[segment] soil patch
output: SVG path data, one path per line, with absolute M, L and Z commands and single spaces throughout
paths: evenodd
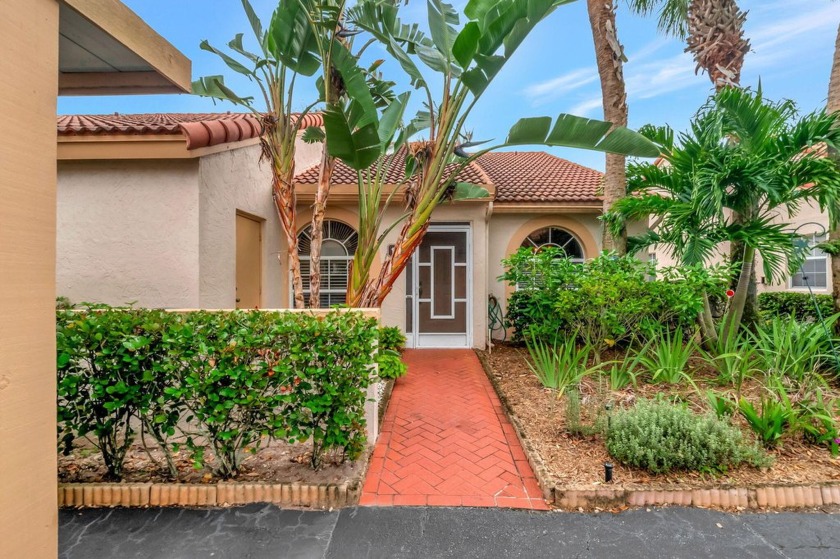
M 607 451 L 603 439 L 600 435 L 578 436 L 569 434 L 566 416 L 567 398 L 558 399 L 543 387 L 527 366 L 527 350 L 508 344 L 494 345 L 492 353 L 479 352 L 490 368 L 487 372 L 499 388 L 510 413 L 518 418 L 527 439 L 543 464 L 555 487 L 590 489 L 603 486 L 604 462 L 613 462 Z M 750 486 L 760 484 L 798 484 L 840 481 L 840 459 L 832 458 L 827 448 L 818 447 L 793 439 L 785 441 L 782 447 L 771 452 L 776 462 L 767 471 L 745 466 L 717 475 L 688 472 L 654 475 L 642 470 L 615 464 L 613 485 L 617 488 L 666 489 L 670 487 L 707 487 Z M 683 384 L 676 387 L 639 383 L 638 387 L 612 392 L 607 385 L 592 378 L 586 379 L 581 386 L 581 405 L 584 422 L 590 422 L 611 402 L 614 407 L 631 405 L 639 398 L 652 398 L 661 392 L 667 397 L 678 397 L 699 411 L 707 409 L 705 389 L 721 389 L 698 362 L 692 375 L 698 389 Z M 743 389 L 747 399 L 753 399 L 762 389 L 754 382 Z
M 346 481 L 361 479 L 366 469 L 368 452 L 355 461 L 328 459 L 318 471 L 311 469 L 309 462 L 311 447 L 307 444 L 292 445 L 281 441 L 266 441 L 258 451 L 244 459 L 239 474 L 230 481 L 243 482 L 267 482 L 284 483 L 299 482 L 313 484 L 340 484 Z M 95 448 L 87 441 L 78 441 L 70 456 L 58 455 L 58 482 L 63 483 L 94 482 L 110 481 L 105 479 L 106 469 L 102 460 Z M 165 468 L 158 465 L 164 463 L 162 452 L 150 447 L 151 457 L 138 442 L 130 449 L 125 463 L 123 480 L 129 482 L 172 482 Z M 213 455 L 208 453 L 204 469 L 195 469 L 187 451 L 181 451 L 175 456 L 179 474 L 178 482 L 199 483 L 215 483 L 222 480 L 213 473 Z

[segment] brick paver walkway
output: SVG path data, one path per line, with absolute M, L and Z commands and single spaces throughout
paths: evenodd
M 408 350 L 404 357 L 408 365 L 408 374 L 397 381 L 382 426 L 381 434 L 373 453 L 360 501 L 361 505 L 493 506 L 547 510 L 542 493 L 514 431 L 491 384 L 482 370 L 479 360 L 471 350 Z

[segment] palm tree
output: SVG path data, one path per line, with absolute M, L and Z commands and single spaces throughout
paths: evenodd
M 623 64 L 626 60 L 622 46 L 618 38 L 616 27 L 616 0 L 587 0 L 587 5 L 602 93 L 604 119 L 616 126 L 626 126 L 628 121 L 627 95 L 623 72 Z M 603 213 L 609 212 L 615 202 L 626 195 L 626 157 L 616 154 L 606 154 L 606 161 L 603 194 Z M 604 228 L 604 248 L 622 254 L 626 252 L 626 230 L 617 231 L 614 235 L 610 228 Z
M 836 225 L 840 216 L 840 167 L 832 160 L 823 157 L 812 147 L 821 143 L 836 147 L 840 142 L 840 133 L 835 116 L 820 112 L 800 117 L 791 101 L 775 103 L 763 99 L 761 93 L 735 88 L 725 88 L 716 94 L 691 122 L 689 131 L 680 135 L 678 144 L 669 128 L 648 128 L 642 132 L 663 146 L 664 167 L 642 162 L 630 166 L 628 183 L 632 194 L 615 205 L 615 212 L 606 218 L 612 223 L 654 215 L 658 226 L 640 238 L 630 240 L 634 248 L 655 245 L 667 245 L 674 257 L 686 264 L 706 263 L 720 255 L 721 243 L 740 241 L 745 248 L 741 256 L 736 291 L 725 320 L 724 336 L 737 332 L 741 325 L 755 253 L 762 255 L 765 275 L 773 282 L 785 272 L 796 269 L 802 256 L 795 231 L 784 219 L 794 218 L 803 203 L 815 203 L 828 214 L 831 225 Z M 701 320 L 704 335 L 714 339 L 714 328 L 708 308 Z
M 696 64 L 696 70 L 705 72 L 717 90 L 729 85 L 739 85 L 744 58 L 750 47 L 749 41 L 744 36 L 743 27 L 747 14 L 739 8 L 736 0 L 628 0 L 631 10 L 646 16 L 658 11 L 658 25 L 661 31 L 686 41 L 686 51 L 691 53 Z

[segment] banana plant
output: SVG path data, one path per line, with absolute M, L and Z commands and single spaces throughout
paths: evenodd
M 512 127 L 505 142 L 468 154 L 463 148 L 478 145 L 465 140 L 464 126 L 474 106 L 532 29 L 558 7 L 574 0 L 470 0 L 465 9 L 466 23 L 460 27 L 460 16 L 453 7 L 439 0 L 427 0 L 429 37 L 415 24 L 404 24 L 399 17 L 399 3 L 392 0 L 363 0 L 348 11 L 348 20 L 374 37 L 399 64 L 413 87 L 425 95 L 425 108 L 397 134 L 388 137 L 390 127 L 382 128 L 353 96 L 343 111 L 327 109 L 325 116 L 327 150 L 359 173 L 360 204 L 364 200 L 359 246 L 364 246 L 363 238 L 376 239 L 375 247 L 381 246 L 381 177 L 392 164 L 405 165 L 405 178 L 401 183 L 407 208 L 398 221 L 385 227 L 386 233 L 401 225 L 393 251 L 389 252 L 377 274 L 372 274 L 373 256 L 369 253 L 355 261 L 348 288 L 348 305 L 379 308 L 425 235 L 434 209 L 447 200 L 488 195 L 484 190 L 458 182 L 458 175 L 477 158 L 491 150 L 505 146 L 524 145 L 568 146 L 630 155 L 654 157 L 660 153 L 656 145 L 637 133 L 610 123 L 568 115 L 522 119 Z M 423 71 L 439 73 L 442 89 L 435 95 Z M 426 130 L 427 139 L 411 141 L 417 133 Z M 405 164 L 402 157 L 386 156 L 387 151 L 404 155 Z
M 200 78 L 191 84 L 193 94 L 232 103 L 252 113 L 260 122 L 262 127 L 260 137 L 263 158 L 270 162 L 272 170 L 272 195 L 288 250 L 288 263 L 292 279 L 292 286 L 296 308 L 304 308 L 303 287 L 298 249 L 296 225 L 296 195 L 294 185 L 295 166 L 294 160 L 299 121 L 316 106 L 317 100 L 296 115 L 292 110 L 296 80 L 299 75 L 312 76 L 321 68 L 322 62 L 318 48 L 319 30 L 310 20 L 305 7 L 312 3 L 299 0 L 280 0 L 268 27 L 264 29 L 262 23 L 248 0 L 241 1 L 251 26 L 254 38 L 259 48 L 258 52 L 251 52 L 244 47 L 243 34 L 238 34 L 228 44 L 228 52 L 218 49 L 205 40 L 200 45 L 201 49 L 215 54 L 233 71 L 244 76 L 257 85 L 261 95 L 261 105 L 251 96 L 239 95 L 226 85 L 222 75 L 213 75 Z

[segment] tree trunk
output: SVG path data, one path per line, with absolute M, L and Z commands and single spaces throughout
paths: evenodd
M 751 247 L 745 247 L 742 258 L 740 272 L 737 287 L 729 311 L 724 319 L 726 322 L 723 333 L 724 340 L 729 340 L 731 336 L 736 335 L 740 328 L 748 296 L 750 277 L 754 277 L 753 270 L 753 264 L 755 256 L 755 249 Z
M 828 93 L 827 112 L 834 113 L 840 110 L 840 27 L 838 27 Z M 834 256 L 830 256 L 831 263 L 832 288 L 834 303 L 834 313 L 840 312 L 840 255 Z M 840 226 L 830 231 L 829 238 L 831 241 L 840 240 Z M 829 153 L 831 157 L 840 163 L 840 155 L 835 150 L 831 149 Z M 840 322 L 838 322 L 838 329 L 840 329 Z
M 294 303 L 296 309 L 304 309 L 305 305 L 296 230 L 296 197 L 294 191 L 289 185 L 288 179 L 280 178 L 279 173 L 275 170 L 273 180 L 273 197 L 280 221 L 282 231 L 285 236 L 288 253 L 288 265 L 291 277 Z M 292 166 L 292 175 L 294 171 Z
M 319 180 L 313 210 L 311 227 L 310 264 L 310 291 L 309 308 L 321 308 L 320 294 L 321 284 L 321 251 L 323 240 L 323 225 L 328 195 L 335 165 L 335 159 L 329 155 L 325 145 L 323 150 L 319 173 Z
M 604 119 L 616 126 L 626 126 L 628 121 L 627 95 L 623 73 L 623 64 L 626 59 L 621 45 L 618 39 L 616 27 L 615 0 L 587 0 L 587 4 L 602 92 Z M 603 195 L 603 213 L 610 211 L 614 203 L 626 195 L 626 182 L 625 157 L 620 155 L 606 154 L 606 162 Z M 626 253 L 627 234 L 624 229 L 616 236 L 605 225 L 602 233 L 604 249 L 614 251 L 622 255 Z

